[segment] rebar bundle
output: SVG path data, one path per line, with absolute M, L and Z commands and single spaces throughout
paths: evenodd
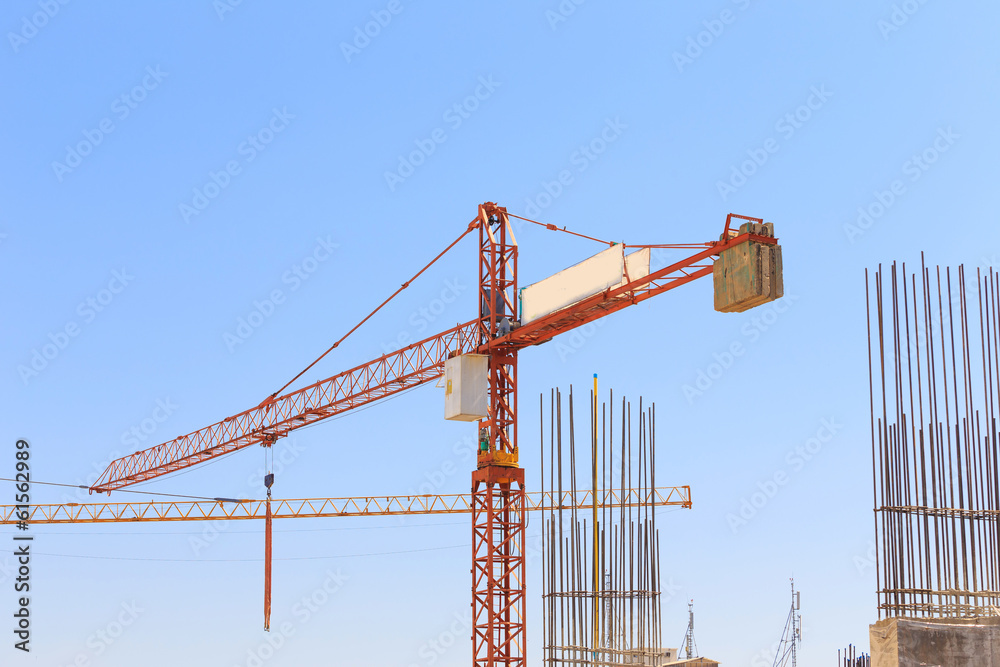
M 643 501 L 631 508 L 594 510 L 589 519 L 576 511 L 549 506 L 543 532 L 543 652 L 546 665 L 592 665 L 659 664 L 656 660 L 661 654 L 661 583 L 659 563 L 659 536 L 652 502 L 655 485 L 655 408 L 639 406 L 637 421 L 632 419 L 631 404 L 622 399 L 620 417 L 616 420 L 613 405 L 598 404 L 594 392 L 590 393 L 590 431 L 586 448 L 578 448 L 574 417 L 574 404 L 572 387 L 568 399 L 568 443 L 563 430 L 563 398 L 559 389 L 552 392 L 549 420 L 549 445 L 545 447 L 544 400 L 539 400 L 542 413 L 542 478 L 549 491 L 576 490 L 578 483 L 635 493 Z M 586 467 L 586 449 L 590 450 L 589 480 L 578 480 L 578 472 Z
M 838 650 L 838 667 L 871 667 L 871 659 L 869 654 L 863 652 L 859 653 L 856 646 L 851 645 L 844 649 Z
M 922 258 L 919 276 L 893 264 L 887 276 L 879 266 L 871 295 L 866 271 L 877 577 L 879 617 L 952 617 L 985 615 L 1000 602 L 1000 499 L 997 410 L 1000 386 L 1000 273 L 976 271 L 977 288 L 966 290 L 966 271 L 925 267 Z

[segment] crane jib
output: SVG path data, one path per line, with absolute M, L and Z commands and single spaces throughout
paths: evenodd
M 255 407 L 189 434 L 113 461 L 92 486 L 90 491 L 107 492 L 171 473 L 268 440 L 285 436 L 293 430 L 394 395 L 440 377 L 445 359 L 451 354 L 478 353 L 504 348 L 514 353 L 525 347 L 546 342 L 556 336 L 654 296 L 712 273 L 711 257 L 747 242 L 766 245 L 776 245 L 776 237 L 755 233 L 761 230 L 761 225 L 745 226 L 729 233 L 729 239 L 704 244 L 703 249 L 673 264 L 565 307 L 522 326 L 516 321 L 493 340 L 482 341 L 478 318 L 301 389 L 267 400 Z

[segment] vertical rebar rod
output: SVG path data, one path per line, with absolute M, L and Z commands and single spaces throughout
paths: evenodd
M 995 401 L 1000 400 L 1000 276 L 991 268 L 988 275 L 976 270 L 976 291 L 972 296 L 966 268 L 929 268 L 921 255 L 920 285 L 904 265 L 879 266 L 873 277 L 866 271 L 866 299 L 875 522 L 876 580 L 879 616 L 975 616 L 1000 603 L 1000 453 Z

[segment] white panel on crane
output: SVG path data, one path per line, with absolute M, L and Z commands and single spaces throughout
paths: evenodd
M 622 283 L 624 268 L 623 250 L 620 244 L 609 248 L 590 258 L 520 290 L 521 310 L 521 325 L 525 324 Z
M 445 397 L 445 419 L 460 421 L 475 421 L 487 417 L 488 369 L 488 355 L 465 354 L 446 359 L 444 369 Z
M 650 272 L 650 248 L 644 248 L 625 256 L 626 275 L 622 278 L 621 287 L 629 282 L 646 277 Z

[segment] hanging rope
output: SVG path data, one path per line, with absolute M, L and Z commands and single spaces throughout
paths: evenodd
M 267 490 L 265 527 L 264 584 L 264 630 L 270 632 L 271 599 L 272 553 L 272 520 L 271 497 L 271 487 L 275 478 L 268 467 L 268 471 L 265 476 L 264 481 Z
M 271 600 L 272 549 L 272 517 L 270 489 L 269 488 L 266 503 L 265 536 L 265 553 L 264 557 L 265 561 L 264 620 L 264 630 L 269 632 L 270 628 Z

